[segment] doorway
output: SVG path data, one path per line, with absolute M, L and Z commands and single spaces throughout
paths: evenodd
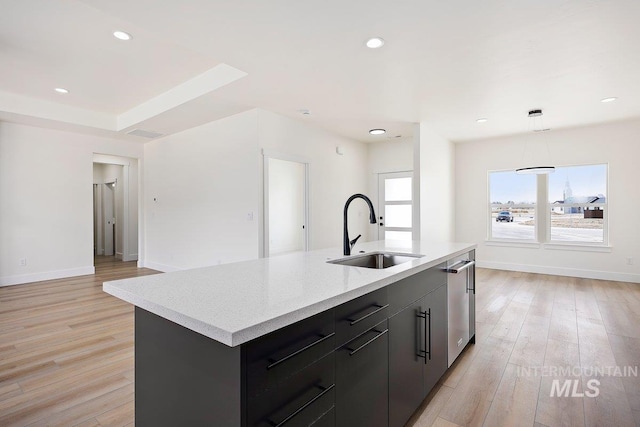
M 404 240 L 408 241 L 412 240 L 413 232 L 413 202 L 412 197 L 413 171 L 381 173 L 378 176 L 378 213 L 379 215 L 378 240 Z
M 138 259 L 139 236 L 138 229 L 139 214 L 138 205 L 139 184 L 138 173 L 138 159 L 99 154 L 93 154 L 93 182 L 94 204 L 93 214 L 94 230 L 94 256 L 99 256 L 111 257 L 113 261 L 134 261 Z M 98 261 L 94 258 L 94 265 Z
M 309 234 L 308 219 L 308 162 L 301 161 L 283 156 L 265 154 L 264 159 L 264 253 L 265 257 L 299 251 L 307 251 L 309 246 L 308 238 Z

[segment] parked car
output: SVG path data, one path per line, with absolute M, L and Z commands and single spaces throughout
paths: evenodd
M 504 221 L 509 222 L 513 222 L 514 219 L 511 213 L 507 211 L 501 211 L 496 218 L 496 222 L 502 222 Z

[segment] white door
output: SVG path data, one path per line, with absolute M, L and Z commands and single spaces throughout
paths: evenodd
M 265 196 L 266 219 L 265 230 L 265 256 L 269 256 L 298 251 L 303 251 L 307 249 L 307 215 L 306 208 L 307 198 L 306 194 L 307 182 L 307 165 L 304 163 L 269 157 L 265 163 L 267 190 Z
M 412 186 L 413 172 L 403 172 L 383 173 L 379 174 L 378 191 L 378 240 L 412 240 L 413 228 Z
M 104 232 L 103 236 L 104 246 L 104 255 L 109 256 L 115 255 L 115 200 L 114 189 L 115 183 L 103 184 L 103 212 Z

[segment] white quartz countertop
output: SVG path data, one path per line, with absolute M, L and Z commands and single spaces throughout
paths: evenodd
M 381 270 L 326 263 L 330 259 L 344 258 L 340 248 L 301 252 L 267 258 L 108 282 L 103 283 L 103 291 L 132 304 L 229 346 L 236 346 L 331 308 L 441 263 L 446 260 L 475 249 L 475 244 L 422 242 L 379 241 L 356 244 L 354 256 L 360 251 L 370 252 L 383 251 L 425 255 L 405 263 Z

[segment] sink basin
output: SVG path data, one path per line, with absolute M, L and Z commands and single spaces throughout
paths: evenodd
M 424 255 L 419 255 L 400 253 L 378 252 L 373 252 L 360 255 L 352 256 L 351 257 L 327 261 L 329 263 L 350 266 L 378 269 L 383 269 L 414 260 L 423 256 Z

